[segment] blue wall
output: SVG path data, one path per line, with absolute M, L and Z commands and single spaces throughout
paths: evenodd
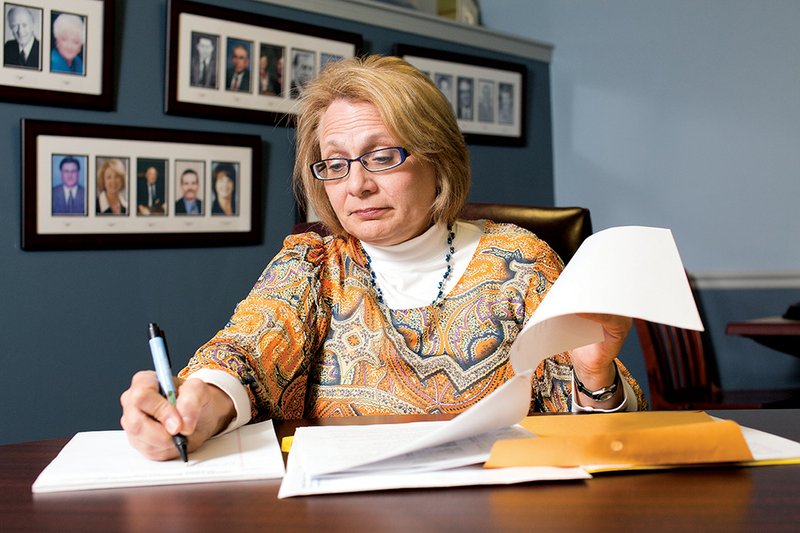
M 116 24 L 116 107 L 111 113 L 0 102 L 0 161 L 4 162 L 5 174 L 0 183 L 0 324 L 4 325 L 0 355 L 0 403 L 4 406 L 0 427 L 0 443 L 64 436 L 85 430 L 116 428 L 121 413 L 118 400 L 134 371 L 151 366 L 144 332 L 148 321 L 158 321 L 168 332 L 174 365 L 184 364 L 195 348 L 223 326 L 235 305 L 246 293 L 295 221 L 290 183 L 293 129 L 164 115 L 166 0 L 119 0 Z M 20 250 L 20 118 L 179 129 L 260 135 L 264 143 L 264 242 L 260 246 L 121 251 L 27 252 Z M 525 63 L 528 67 L 529 141 L 525 148 L 472 146 L 473 200 L 553 205 L 553 193 L 549 79 L 548 64 L 440 41 L 243 0 L 217 0 L 220 6 L 342 29 L 363 34 L 368 52 L 388 53 L 397 42 Z
M 790 0 L 755 2 L 747 0 L 526 0 L 524 10 L 519 0 L 492 0 L 481 3 L 482 22 L 487 28 L 555 44 L 551 66 L 556 204 L 590 207 L 595 229 L 631 224 L 671 227 L 687 270 L 698 278 L 707 329 L 715 347 L 724 386 L 734 388 L 782 386 L 800 387 L 800 359 L 764 348 L 747 339 L 725 336 L 727 322 L 782 314 L 790 303 L 800 300 L 800 222 L 799 211 L 800 79 L 800 3 Z M 640 378 L 645 376 L 637 341 L 630 338 L 623 359 Z
M 800 37 L 800 2 L 785 0 L 754 2 L 747 0 L 528 0 L 522 10 L 520 0 L 494 0 L 481 3 L 482 19 L 487 28 L 554 43 L 551 67 L 554 134 L 555 185 L 557 202 L 591 206 L 596 229 L 627 224 L 661 225 L 673 229 L 686 267 L 692 272 L 738 273 L 792 271 L 800 278 L 800 218 L 798 214 L 800 150 Z

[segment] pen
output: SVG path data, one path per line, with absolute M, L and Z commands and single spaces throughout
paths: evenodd
M 149 344 L 161 393 L 174 407 L 176 404 L 177 395 L 173 383 L 171 366 L 164 333 L 156 323 L 149 323 L 148 330 Z M 188 462 L 187 447 L 187 440 L 185 436 L 181 434 L 177 434 L 173 436 L 173 440 L 184 462 Z

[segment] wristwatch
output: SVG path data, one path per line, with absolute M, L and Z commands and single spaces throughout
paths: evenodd
M 595 401 L 600 402 L 608 400 L 614 395 L 620 384 L 621 378 L 618 365 L 614 361 L 615 373 L 614 381 L 610 386 L 601 388 L 594 391 L 589 390 L 579 379 L 575 373 L 574 368 L 572 372 L 574 381 L 579 391 L 583 393 Z

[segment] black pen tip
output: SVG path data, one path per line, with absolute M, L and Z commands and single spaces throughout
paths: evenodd
M 185 463 L 188 462 L 188 457 L 187 446 L 188 442 L 185 436 L 178 434 L 173 437 L 173 439 L 179 452 L 181 458 Z

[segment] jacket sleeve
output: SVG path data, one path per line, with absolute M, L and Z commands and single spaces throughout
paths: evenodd
M 319 294 L 320 277 L 324 268 L 325 242 L 315 233 L 288 236 L 281 250 L 266 267 L 245 299 L 239 303 L 226 326 L 196 352 L 178 376 L 185 378 L 202 368 L 223 370 L 238 379 L 247 389 L 251 404 L 252 419 L 259 420 L 274 418 L 299 418 L 303 416 L 309 367 L 313 355 L 327 331 L 330 313 Z

